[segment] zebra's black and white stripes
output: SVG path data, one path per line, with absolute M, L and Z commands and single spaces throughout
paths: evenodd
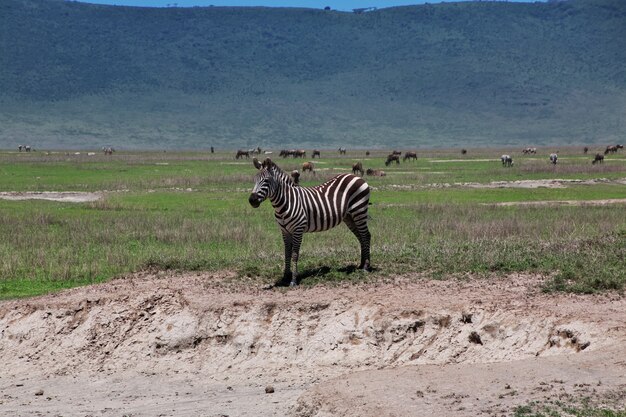
M 255 158 L 253 162 L 259 171 L 255 177 L 255 186 L 248 200 L 255 209 L 266 199 L 270 199 L 275 211 L 275 217 L 282 233 L 285 247 L 285 266 L 283 280 L 290 280 L 291 285 L 297 285 L 297 265 L 303 233 L 324 231 L 336 226 L 343 221 L 357 238 L 361 247 L 361 260 L 359 268 L 368 270 L 370 266 L 370 242 L 371 236 L 367 225 L 370 188 L 362 178 L 351 174 L 341 174 L 318 186 L 312 187 L 301 187 L 293 183 L 292 179 L 268 158 L 262 164 Z

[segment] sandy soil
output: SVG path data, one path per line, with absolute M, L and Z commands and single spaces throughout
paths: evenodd
M 29 200 L 36 199 L 53 201 L 77 203 L 97 201 L 102 198 L 102 194 L 97 192 L 0 192 L 0 199 L 11 200 Z
M 507 415 L 517 405 L 570 395 L 600 396 L 617 392 L 617 407 L 626 407 L 626 297 L 614 293 L 599 295 L 543 294 L 540 289 L 542 277 L 515 274 L 503 278 L 432 281 L 415 274 L 373 284 L 287 289 L 264 289 L 258 282 L 235 280 L 233 274 L 150 273 L 146 272 L 100 285 L 78 288 L 45 297 L 0 302 L 0 415 L 124 416 L 434 416 Z
M 534 201 L 522 201 L 510 202 L 490 203 L 486 203 L 485 205 L 508 206 L 522 205 L 527 206 L 561 205 L 580 206 L 584 206 L 588 205 L 595 206 L 599 206 L 613 204 L 626 204 L 626 198 L 622 199 L 610 199 L 588 200 L 556 200 Z

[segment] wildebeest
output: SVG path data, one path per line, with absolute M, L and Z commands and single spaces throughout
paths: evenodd
M 604 159 L 604 155 L 600 154 L 601 153 L 596 153 L 596 154 L 593 161 L 592 160 L 592 164 L 595 164 L 599 162 L 599 163 L 603 163 Z
M 318 156 L 318 158 L 321 158 L 321 154 L 319 150 L 315 149 L 314 151 L 313 149 L 312 156 L 313 160 L 315 157 L 316 156 Z
M 384 165 L 389 166 L 390 163 L 395 161 L 397 165 L 398 164 L 400 163 L 400 156 L 396 154 L 389 154 Z
M 363 168 L 362 163 L 360 160 L 352 165 L 352 172 L 355 176 L 358 172 L 359 174 L 359 175 L 363 176 L 364 172 Z
M 506 154 L 505 154 L 501 156 L 502 165 L 504 166 L 508 166 L 509 167 L 513 165 L 513 160 L 511 156 Z
M 304 162 L 302 165 L 302 171 L 303 173 L 307 171 L 314 173 L 314 164 L 311 162 Z
M 365 155 L 368 156 L 370 156 L 370 151 L 366 151 Z
M 586 145 L 583 149 L 583 153 L 586 154 L 587 154 L 589 149 Z
M 291 172 L 291 176 L 295 185 L 299 185 L 299 183 L 300 173 L 297 171 L 299 170 L 294 170 Z
M 285 158 L 288 156 L 292 155 L 292 151 L 284 149 L 280 151 L 279 156 Z
M 304 150 L 294 150 L 292 154 L 293 157 L 295 158 L 299 157 L 303 158 L 306 157 L 306 151 Z
M 557 163 L 558 155 L 555 153 L 551 153 L 549 157 L 550 160 L 552 164 L 556 165 Z
M 461 152 L 462 156 L 463 155 L 467 154 L 467 150 L 466 149 L 462 149 Z
M 521 151 L 525 154 L 536 154 L 537 149 L 533 147 L 534 148 L 529 147 L 524 149 Z
M 241 150 L 238 150 L 236 154 L 235 159 L 239 159 L 244 157 L 245 156 L 248 160 L 250 156 L 250 152 L 249 151 L 245 151 L 240 149 Z
M 341 147 L 339 148 L 338 149 L 340 155 L 344 154 L 345 156 L 346 152 L 346 148 Z
M 402 151 L 393 150 L 391 154 L 394 155 L 402 156 L 400 155 L 402 155 Z
M 407 151 L 402 159 L 406 161 L 407 159 L 411 160 L 417 160 L 417 156 L 416 152 L 411 151 Z
M 604 152 L 605 155 L 611 153 L 615 153 L 619 150 L 618 149 L 617 145 L 610 145 L 608 146 L 607 146 Z
M 376 170 L 369 168 L 366 170 L 366 174 L 370 176 L 382 176 L 380 177 L 386 176 L 386 173 L 382 170 Z
M 109 146 L 106 146 L 102 147 L 102 150 L 105 155 L 112 155 L 115 150 L 113 147 Z

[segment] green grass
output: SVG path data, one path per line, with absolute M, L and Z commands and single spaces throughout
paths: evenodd
M 270 282 L 280 277 L 283 260 L 282 240 L 269 203 L 253 210 L 247 202 L 255 171 L 250 162 L 236 164 L 231 154 L 148 153 L 118 154 L 108 159 L 98 155 L 92 159 L 50 155 L 21 155 L 0 153 L 0 191 L 85 191 L 112 190 L 97 202 L 76 204 L 34 200 L 0 202 L 0 298 L 34 295 L 82 284 L 100 282 L 125 273 L 146 269 L 218 270 L 229 269 Z M 412 271 L 424 272 L 434 278 L 470 273 L 482 275 L 529 272 L 550 276 L 544 290 L 586 292 L 623 289 L 626 278 L 626 221 L 623 204 L 600 206 L 496 206 L 500 202 L 626 198 L 626 186 L 609 181 L 594 185 L 569 184 L 566 188 L 550 189 L 439 187 L 430 182 L 435 176 L 423 176 L 421 167 L 439 164 L 443 177 L 461 179 L 471 176 L 475 182 L 515 180 L 518 174 L 500 166 L 486 166 L 480 159 L 457 164 L 432 162 L 451 155 L 445 152 L 388 170 L 387 178 L 366 178 L 373 188 L 370 210 L 374 274 L 352 273 L 358 257 L 358 243 L 343 225 L 325 233 L 305 234 L 299 267 L 304 276 L 303 285 L 337 281 L 370 279 Z M 348 171 L 357 154 L 342 158 L 325 158 L 317 162 L 318 175 L 304 177 L 304 185 L 315 184 L 337 173 Z M 586 159 L 571 165 L 571 177 L 588 179 L 609 178 L 606 172 L 590 173 Z M 613 156 L 613 164 L 621 169 L 609 172 L 613 178 L 626 178 L 624 155 Z M 383 152 L 364 162 L 367 167 L 381 165 Z M 297 168 L 303 161 L 279 160 L 284 169 Z M 559 172 L 544 171 L 540 179 L 562 178 Z M 518 169 L 530 166 L 520 162 Z M 483 156 L 496 152 L 488 149 Z
M 513 411 L 513 417 L 626 417 L 626 410 L 619 406 L 619 400 L 615 407 L 604 404 L 598 404 L 598 398 L 594 401 L 587 397 L 577 398 L 567 396 L 567 400 L 537 401 L 533 401 L 528 404 L 516 407 Z M 609 397 L 609 402 L 616 402 L 615 399 Z M 619 396 L 624 396 L 622 391 Z

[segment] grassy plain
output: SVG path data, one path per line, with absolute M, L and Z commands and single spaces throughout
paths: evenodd
M 336 174 L 349 171 L 352 163 L 360 159 L 366 168 L 385 169 L 387 177 L 366 177 L 373 190 L 370 209 L 374 273 L 366 275 L 352 270 L 358 259 L 358 241 L 342 226 L 324 233 L 306 235 L 301 250 L 302 285 L 333 281 L 372 279 L 409 271 L 423 272 L 435 278 L 516 272 L 534 272 L 550 276 L 546 289 L 585 292 L 624 288 L 626 281 L 626 228 L 625 203 L 602 205 L 498 205 L 505 202 L 620 199 L 626 198 L 626 159 L 623 153 L 607 157 L 605 164 L 593 166 L 579 148 L 561 148 L 558 166 L 551 166 L 546 158 L 551 149 L 540 149 L 537 155 L 524 156 L 518 151 L 499 149 L 472 150 L 462 157 L 459 150 L 426 150 L 418 152 L 419 160 L 385 167 L 383 151 L 365 157 L 364 151 L 352 151 L 340 158 L 336 151 L 322 151 L 322 160 L 315 160 L 317 174 L 303 176 L 303 186 L 316 185 Z M 90 203 L 67 203 L 37 200 L 17 201 L 0 200 L 0 298 L 28 296 L 77 285 L 104 281 L 115 276 L 144 269 L 235 270 L 239 276 L 272 282 L 281 276 L 283 251 L 281 237 L 268 202 L 255 211 L 247 202 L 255 170 L 250 161 L 235 161 L 233 152 L 208 153 L 122 152 L 112 156 L 37 152 L 29 153 L 0 152 L 0 192 L 76 191 L 101 192 L 104 198 Z M 512 181 L 569 179 L 556 185 L 562 188 L 510 188 Z M 302 160 L 274 158 L 286 171 L 300 167 Z M 513 154 L 515 163 L 510 169 L 500 166 L 499 155 L 505 152 Z

